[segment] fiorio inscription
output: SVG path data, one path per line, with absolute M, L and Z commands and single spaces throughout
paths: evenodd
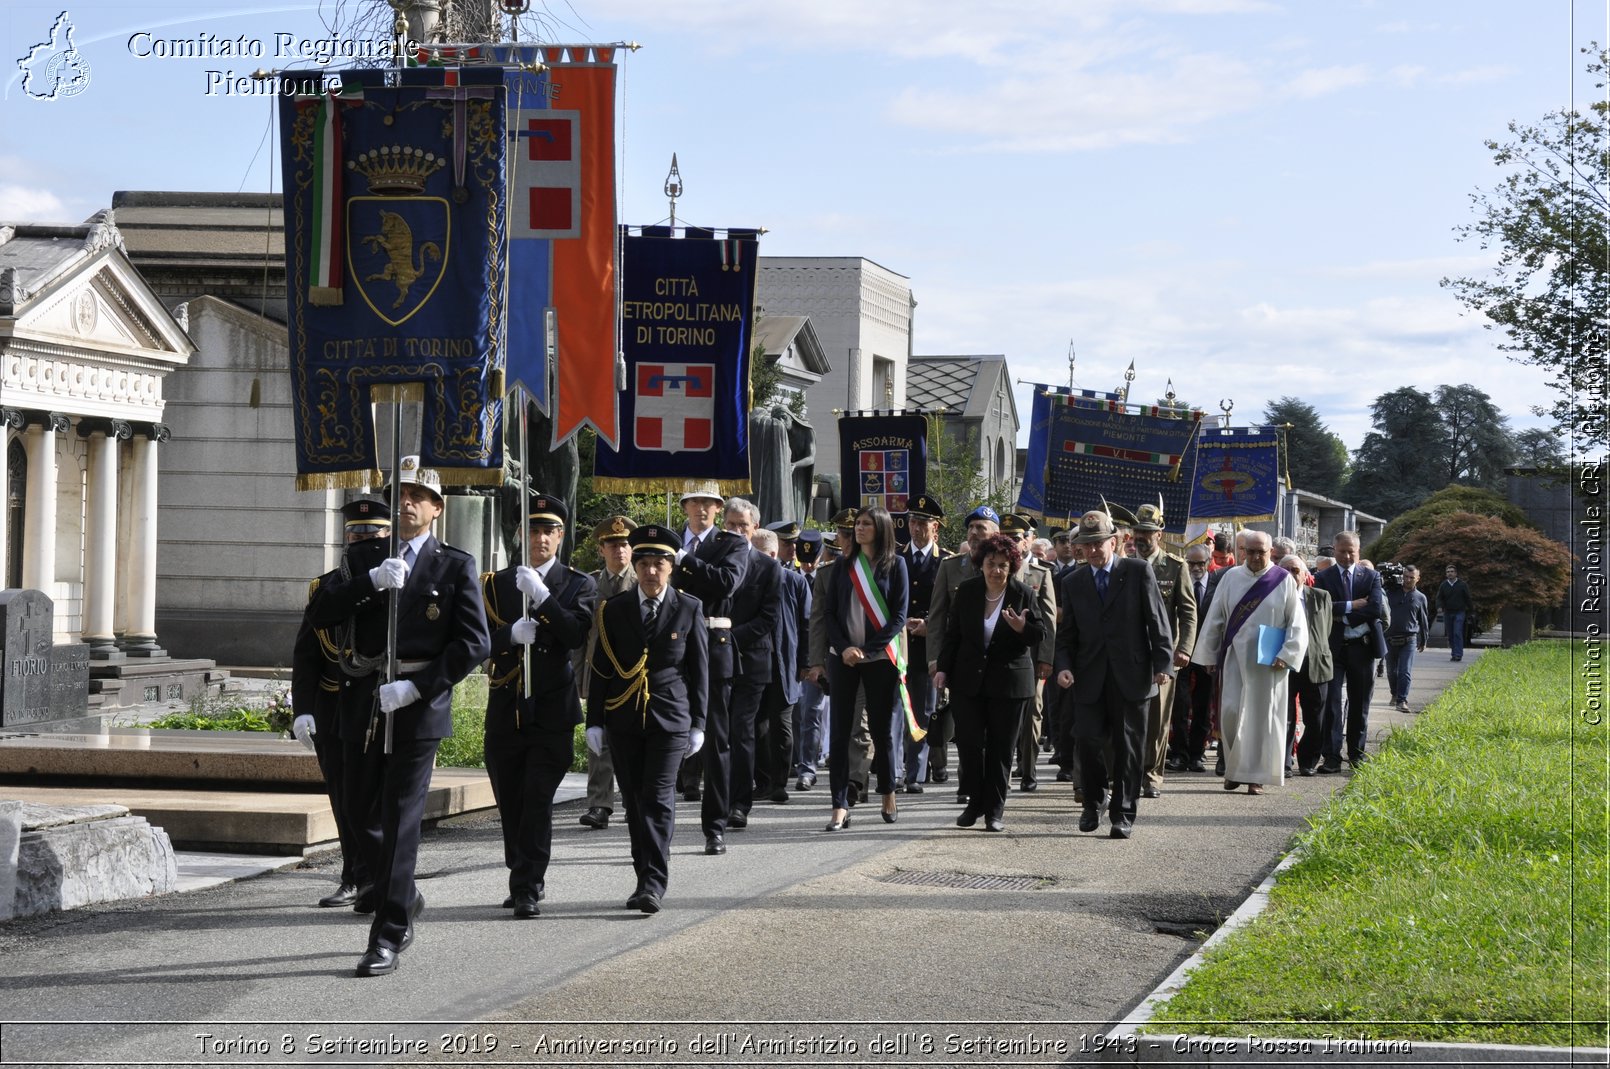
M 83 716 L 86 708 L 89 661 L 87 644 L 78 643 L 59 646 L 53 645 L 53 602 L 39 590 L 0 590 L 0 665 L 4 665 L 0 682 L 0 726 L 12 727 Z

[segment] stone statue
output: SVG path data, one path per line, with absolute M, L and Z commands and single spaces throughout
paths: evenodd
M 786 423 L 777 417 L 780 407 L 774 406 L 770 408 L 758 407 L 751 411 L 749 421 L 749 444 L 752 497 L 761 514 L 762 524 L 784 519 L 798 519 L 791 511 L 790 470 L 790 452 Z
M 808 422 L 785 407 L 779 406 L 774 410 L 787 420 L 789 448 L 791 464 L 791 511 L 786 518 L 799 520 L 802 524 L 808 518 L 815 477 L 814 468 L 816 459 L 814 430 Z

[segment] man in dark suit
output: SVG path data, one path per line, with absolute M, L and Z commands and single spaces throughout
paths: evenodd
M 706 730 L 725 747 L 729 733 L 731 684 L 736 667 L 736 653 L 732 637 L 731 602 L 747 572 L 750 547 L 746 538 L 722 530 L 715 524 L 724 503 L 716 482 L 691 483 L 680 501 L 687 522 L 679 541 L 671 583 L 680 591 L 692 595 L 703 604 L 708 629 L 707 706 L 704 719 Z M 701 799 L 702 752 L 695 750 L 683 764 L 678 782 L 684 798 L 689 801 Z
M 632 588 L 636 582 L 628 539 L 630 533 L 638 524 L 625 515 L 613 515 L 595 525 L 593 537 L 604 566 L 590 574 L 596 585 L 598 601 L 602 601 Z M 612 757 L 606 742 L 601 752 L 588 755 L 587 810 L 578 820 L 584 826 L 598 830 L 607 829 L 613 809 L 615 779 Z M 589 622 L 588 641 L 577 668 L 578 688 L 583 701 L 588 699 L 589 669 L 598 635 Z
M 1333 619 L 1330 639 L 1336 675 L 1327 698 L 1321 732 L 1324 760 L 1317 771 L 1326 774 L 1340 773 L 1344 732 L 1349 764 L 1357 767 L 1367 759 L 1366 748 L 1369 705 L 1374 679 L 1374 660 L 1384 656 L 1383 608 L 1386 603 L 1379 573 L 1358 563 L 1360 541 L 1356 532 L 1342 531 L 1335 536 L 1333 554 L 1337 563 L 1315 576 L 1315 585 L 1331 594 Z
M 707 855 L 725 854 L 724 831 L 746 827 L 752 806 L 756 763 L 756 724 L 763 696 L 772 678 L 774 632 L 781 599 L 782 570 L 775 559 L 754 548 L 749 539 L 759 527 L 759 511 L 750 501 L 735 497 L 725 501 L 724 532 L 741 537 L 746 545 L 745 577 L 731 599 L 730 613 L 734 660 L 728 718 L 707 717 L 704 758 L 704 793 L 701 812 Z
M 1148 702 L 1172 673 L 1173 643 L 1167 615 L 1152 567 L 1145 560 L 1118 556 L 1116 528 L 1107 513 L 1093 510 L 1080 517 L 1077 539 L 1085 548 L 1089 567 L 1072 572 L 1065 581 L 1066 601 L 1057 634 L 1056 653 L 1059 686 L 1074 689 L 1073 725 L 1082 777 L 1083 810 L 1079 830 L 1094 831 L 1099 825 L 1100 809 L 1109 781 L 1113 787 L 1109 807 L 1111 838 L 1130 838 L 1142 781 Z
M 1330 639 L 1333 617 L 1330 593 L 1315 584 L 1309 584 L 1309 572 L 1300 557 L 1291 554 L 1279 562 L 1279 566 L 1291 573 L 1299 585 L 1309 636 L 1306 654 L 1302 663 L 1294 668 L 1289 678 L 1287 756 L 1289 770 L 1300 705 L 1304 728 L 1301 742 L 1296 744 L 1297 769 L 1301 776 L 1314 776 L 1322 751 L 1321 727 L 1328 690 L 1334 674 L 1334 658 Z
M 1175 649 L 1173 662 L 1176 672 L 1189 665 L 1200 618 L 1185 559 L 1166 552 L 1160 537 L 1166 525 L 1161 494 L 1158 504 L 1142 504 L 1136 508 L 1133 538 L 1137 556 L 1150 564 L 1157 578 L 1160 591 L 1169 614 Z M 1169 729 L 1176 681 L 1172 678 L 1160 686 L 1149 707 L 1145 763 L 1146 782 L 1142 785 L 1142 797 L 1159 798 L 1168 751 Z
M 980 574 L 972 561 L 972 551 L 992 534 L 1000 531 L 1000 515 L 990 506 L 978 506 L 966 517 L 965 525 L 967 540 L 955 554 L 941 561 L 930 600 L 926 623 L 928 667 L 930 674 L 937 670 L 938 659 L 947 640 L 946 629 L 949 605 L 962 581 Z M 929 759 L 930 779 L 937 784 L 948 780 L 948 746 L 953 736 L 954 725 L 945 709 L 940 706 L 929 726 Z M 957 804 L 965 805 L 969 802 L 968 787 L 958 776 Z
M 314 750 L 325 782 L 342 850 L 342 870 L 338 890 L 318 900 L 319 907 L 330 908 L 355 905 L 361 888 L 372 883 L 349 813 L 347 796 L 349 789 L 339 723 L 339 699 L 343 674 L 340 666 L 343 643 L 350 643 L 350 634 L 314 627 L 308 620 L 315 593 L 325 584 L 349 580 L 354 572 L 366 572 L 385 558 L 387 546 L 383 540 L 391 530 L 390 509 L 384 502 L 364 498 L 342 506 L 346 547 L 340 567 L 309 582 L 307 610 L 293 648 L 291 685 L 294 735 Z
M 804 640 L 810 608 L 810 583 L 803 571 L 782 565 L 779 559 L 780 585 L 778 610 L 772 638 L 771 678 L 761 699 L 755 739 L 755 795 L 779 804 L 789 802 L 788 782 L 793 773 L 794 734 L 793 730 L 794 708 L 801 696 L 803 672 L 807 666 Z M 768 529 L 753 533 L 752 544 L 762 553 L 775 560 L 783 541 L 775 531 Z
M 659 912 L 668 883 L 668 855 L 674 829 L 677 769 L 685 755 L 703 745 L 709 656 L 707 630 L 700 601 L 670 586 L 679 539 L 675 532 L 658 525 L 642 525 L 630 534 L 637 586 L 602 603 L 594 620 L 599 639 L 591 661 L 586 736 L 590 751 L 597 753 L 607 738 L 620 784 L 637 884 L 625 906 L 650 914 Z
M 1213 679 L 1206 669 L 1193 664 L 1186 667 L 1176 681 L 1166 767 L 1172 771 L 1206 772 L 1204 754 L 1211 727 Z M 1206 543 L 1197 543 L 1188 548 L 1185 555 L 1186 569 L 1199 620 L 1206 609 L 1211 552 Z
M 397 969 L 400 955 L 413 941 L 414 922 L 425 904 L 413 881 L 423 814 L 439 740 L 452 734 L 452 688 L 489 656 L 490 641 L 473 557 L 434 538 L 431 527 L 444 508 L 438 475 L 410 455 L 399 462 L 398 555 L 344 582 L 322 586 L 309 613 L 314 626 L 332 627 L 355 621 L 355 656 L 341 695 L 341 731 L 348 772 L 354 771 L 353 826 L 373 830 L 372 806 L 379 809 L 378 830 L 359 835 L 375 885 L 355 903 L 358 912 L 374 912 L 368 949 L 357 965 L 356 976 L 385 975 Z M 382 683 L 379 673 L 386 663 L 384 597 L 388 589 L 398 598 L 397 680 Z M 372 630 L 378 619 L 379 642 Z
M 908 501 L 907 525 L 910 541 L 901 551 L 906 563 L 909 582 L 909 601 L 907 627 L 908 651 L 907 688 L 917 726 L 925 733 L 929 730 L 937 702 L 937 690 L 932 684 L 929 672 L 929 643 L 926 619 L 941 562 L 948 555 L 937 544 L 937 533 L 945 518 L 942 506 L 936 495 L 922 494 Z M 922 793 L 929 762 L 929 741 L 914 741 L 904 729 L 902 717 L 904 788 L 907 793 Z
M 519 920 L 538 916 L 551 850 L 554 793 L 573 762 L 573 728 L 583 720 L 574 667 L 575 654 L 585 646 L 597 600 L 594 579 L 561 563 L 556 556 L 565 539 L 567 512 L 563 500 L 541 493 L 531 500 L 528 514 L 530 529 L 525 563 L 481 575 L 482 595 L 492 633 L 484 743 L 485 763 L 500 815 L 506 865 L 509 869 L 509 897 L 504 903 Z M 529 689 L 524 675 L 528 650 L 530 663 Z

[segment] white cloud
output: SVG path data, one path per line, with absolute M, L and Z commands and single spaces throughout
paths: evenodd
M 1285 92 L 1304 98 L 1312 98 L 1368 83 L 1371 76 L 1369 68 L 1365 65 L 1350 65 L 1311 69 L 1304 71 L 1285 85 Z
M 1439 76 L 1436 81 L 1444 84 L 1463 85 L 1500 81 L 1509 77 L 1514 73 L 1514 69 L 1507 65 L 1496 64 L 1469 68 Z
M 0 184 L 0 222 L 45 222 L 60 223 L 73 221 L 63 202 L 52 191 L 13 184 Z

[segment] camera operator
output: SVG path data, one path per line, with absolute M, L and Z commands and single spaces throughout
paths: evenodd
M 1416 651 L 1424 650 L 1430 627 L 1426 596 L 1417 589 L 1419 573 L 1415 566 L 1387 562 L 1379 568 L 1390 614 L 1390 622 L 1387 630 L 1386 675 L 1391 691 L 1393 708 L 1401 712 L 1410 712 L 1407 701 Z

